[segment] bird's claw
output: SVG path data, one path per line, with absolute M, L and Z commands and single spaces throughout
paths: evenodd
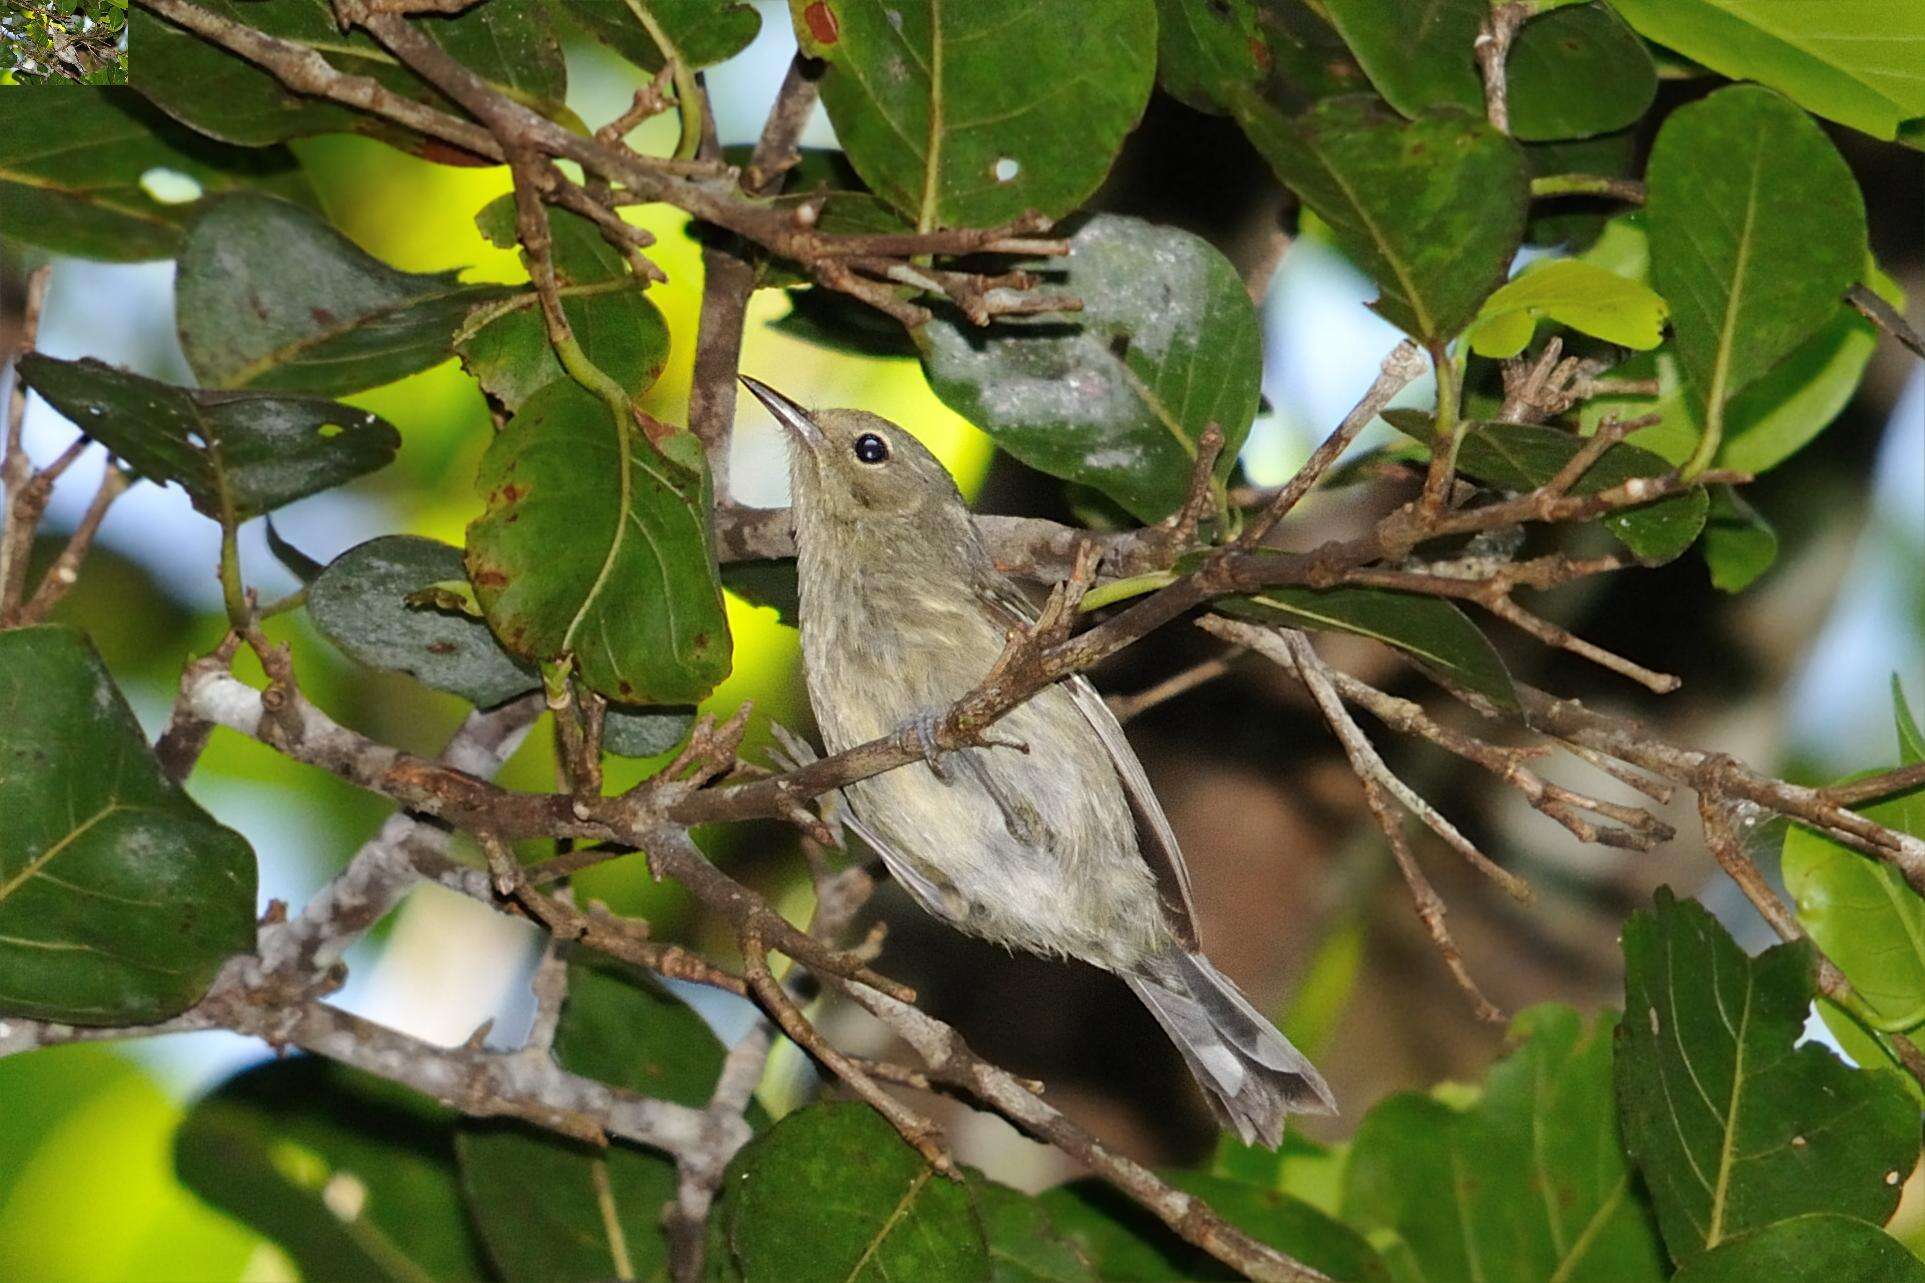
M 938 744 L 937 735 L 945 710 L 929 709 L 916 714 L 905 723 L 905 728 L 912 733 L 930 770 L 941 783 L 950 784 L 953 777 L 946 760 L 949 754 Z

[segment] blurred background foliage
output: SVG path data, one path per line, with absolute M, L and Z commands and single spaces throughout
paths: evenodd
M 1892 761 L 1888 680 L 1895 667 L 1925 695 L 1925 377 L 1885 343 L 1854 401 L 1815 447 L 1748 493 L 1783 541 L 1778 566 L 1741 598 L 1715 593 L 1697 557 L 1568 589 L 1545 613 L 1686 678 L 1685 690 L 1660 704 L 1556 653 L 1500 643 L 1517 676 L 1651 719 L 1671 733 L 1813 781 Z M 1151 711 L 1131 733 L 1192 859 L 1203 934 L 1219 964 L 1280 1016 L 1287 1034 L 1321 1063 L 1353 1121 L 1390 1089 L 1475 1074 L 1499 1051 L 1502 1030 L 1476 1023 L 1430 951 L 1339 757 L 1299 691 L 1255 665 Z M 173 1177 L 168 1141 L 186 1097 L 264 1053 L 240 1038 L 203 1033 L 116 1048 L 72 1047 L 0 1060 L 0 1274 L 23 1280 L 275 1279 L 293 1275 L 278 1251 L 184 1192 Z M 876 909 L 892 920 L 890 966 L 989 1058 L 1050 1083 L 1067 1110 L 1147 1161 L 1195 1159 L 1211 1131 L 1178 1062 L 1119 986 L 1090 969 L 1012 957 L 950 933 L 887 890 Z M 1588 1009 L 1620 1000 L 1617 926 L 1660 883 L 1698 890 L 1748 944 L 1764 931 L 1689 839 L 1648 855 L 1584 848 L 1521 803 L 1419 745 L 1396 766 L 1541 889 L 1539 905 L 1521 910 L 1445 861 L 1436 874 L 1469 964 L 1507 1010 L 1555 996 Z M 175 490 L 143 485 L 119 503 L 63 616 L 88 630 L 151 732 L 161 727 L 182 662 L 223 633 L 212 529 Z M 1242 458 L 1249 481 L 1279 481 L 1346 409 L 1396 334 L 1360 305 L 1375 292 L 1313 229 L 1289 247 L 1263 305 L 1266 405 Z M 396 424 L 404 442 L 394 467 L 284 512 L 281 534 L 321 561 L 377 533 L 412 532 L 456 543 L 479 507 L 471 479 L 492 427 L 477 387 L 453 362 L 347 400 Z M 533 934 L 486 909 L 425 888 L 354 952 L 347 1006 L 429 1037 L 454 1043 L 492 1015 L 500 1038 L 514 1037 Z M 802 338 L 779 291 L 759 292 L 751 308 L 741 367 L 811 405 L 859 405 L 912 427 L 986 511 L 1087 516 L 1060 484 L 1013 463 L 931 393 L 913 356 L 859 354 Z M 411 272 L 463 268 L 471 281 L 522 280 L 518 259 L 475 231 L 473 212 L 509 189 L 504 171 L 434 166 L 362 137 L 332 136 L 292 144 L 329 218 L 374 256 Z M 1198 231 L 1243 265 L 1272 252 L 1282 193 L 1235 126 L 1158 95 L 1094 205 Z M 197 798 L 260 852 L 263 897 L 301 904 L 381 822 L 383 803 L 254 742 L 219 733 L 192 781 Z M 60 262 L 41 342 L 55 356 L 96 355 L 158 378 L 190 382 L 173 337 L 170 266 Z M 466 707 L 399 676 L 359 670 L 295 614 L 273 619 L 269 635 L 294 642 L 304 688 L 338 720 L 404 749 L 435 753 Z M 1925 178 L 1915 156 L 1830 129 L 1866 194 L 1876 258 L 1914 300 L 1925 297 Z M 772 611 L 730 597 L 737 667 L 706 708 L 756 704 L 752 755 L 774 721 L 808 730 L 794 635 Z M 700 252 L 677 212 L 655 205 L 630 214 L 660 238 L 651 255 L 670 278 L 651 292 L 677 341 L 645 407 L 668 422 L 685 421 L 701 282 Z M 794 47 L 785 6 L 766 2 L 757 43 L 708 78 L 723 141 L 749 141 Z M 789 829 L 753 824 L 701 835 L 710 854 L 799 913 L 809 893 Z M 578 893 L 714 948 L 674 887 L 654 884 L 632 858 L 579 877 Z M 1026 1189 L 1066 1176 L 1055 1156 L 989 1118 L 946 1114 L 963 1159 Z M 749 401 L 739 407 L 733 476 L 740 501 L 779 506 L 787 489 L 776 431 Z M 570 107 L 592 122 L 622 109 L 642 74 L 594 45 L 569 47 Z M 1210 652 L 1213 643 L 1179 628 L 1159 633 L 1097 674 L 1105 690 L 1138 690 Z M 555 774 L 547 736 L 534 735 L 501 776 L 510 787 L 550 788 Z M 251 524 L 242 555 L 264 595 L 293 588 Z M 1303 540 L 1338 534 L 1360 518 L 1343 501 L 1306 508 Z M 800 1096 L 806 1065 L 778 1058 L 763 1098 L 774 1111 Z M 66 424 L 36 405 L 28 443 L 43 460 L 71 435 Z M 1331 655 L 1373 680 L 1396 680 L 1377 655 L 1336 639 Z M 745 1017 L 706 990 L 687 995 L 727 1036 Z M 84 484 L 56 497 L 47 544 L 78 517 Z M 646 151 L 672 152 L 676 125 L 664 115 L 634 140 Z M 832 1022 L 826 1033 L 857 1048 L 870 1031 Z M 618 762 L 608 782 L 622 787 L 652 764 Z M 1682 102 L 1700 88 L 1669 79 L 1659 92 Z M 819 116 L 805 142 L 832 141 Z

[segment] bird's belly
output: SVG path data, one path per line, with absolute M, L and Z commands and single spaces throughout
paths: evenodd
M 1125 968 L 1168 942 L 1150 871 L 1138 853 L 1134 822 L 1108 754 L 1063 691 L 1052 688 L 1002 720 L 992 733 L 1027 744 L 1028 753 L 1004 746 L 964 750 L 945 759 L 948 783 L 918 762 L 857 783 L 847 790 L 856 815 L 915 870 L 900 880 L 929 909 L 968 933 L 1030 952 L 1071 955 L 1111 968 Z M 996 781 L 993 793 L 982 778 L 986 771 Z

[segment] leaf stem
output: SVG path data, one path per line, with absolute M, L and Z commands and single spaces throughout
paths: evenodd
M 1645 186 L 1636 180 L 1579 173 L 1567 173 L 1535 177 L 1531 180 L 1530 195 L 1535 198 L 1581 195 L 1609 196 L 1632 203 L 1642 204 L 1645 199 Z
M 1164 570 L 1118 579 L 1091 589 L 1083 596 L 1078 608 L 1084 613 L 1168 586 L 1182 576 L 1172 570 Z
M 679 160 L 690 160 L 697 156 L 702 140 L 705 103 L 703 91 L 696 73 L 642 0 L 625 0 L 628 6 L 669 65 L 676 92 L 676 101 L 681 131 L 674 157 Z
M 221 537 L 219 575 L 225 608 L 230 624 L 239 630 L 249 626 L 249 614 L 238 551 L 238 524 L 230 514 L 224 514 L 221 524 Z

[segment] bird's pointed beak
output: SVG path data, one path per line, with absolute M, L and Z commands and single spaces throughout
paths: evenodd
M 768 410 L 779 423 L 799 440 L 812 449 L 820 447 L 826 439 L 821 430 L 800 405 L 761 381 L 744 374 L 737 374 L 740 380 Z

